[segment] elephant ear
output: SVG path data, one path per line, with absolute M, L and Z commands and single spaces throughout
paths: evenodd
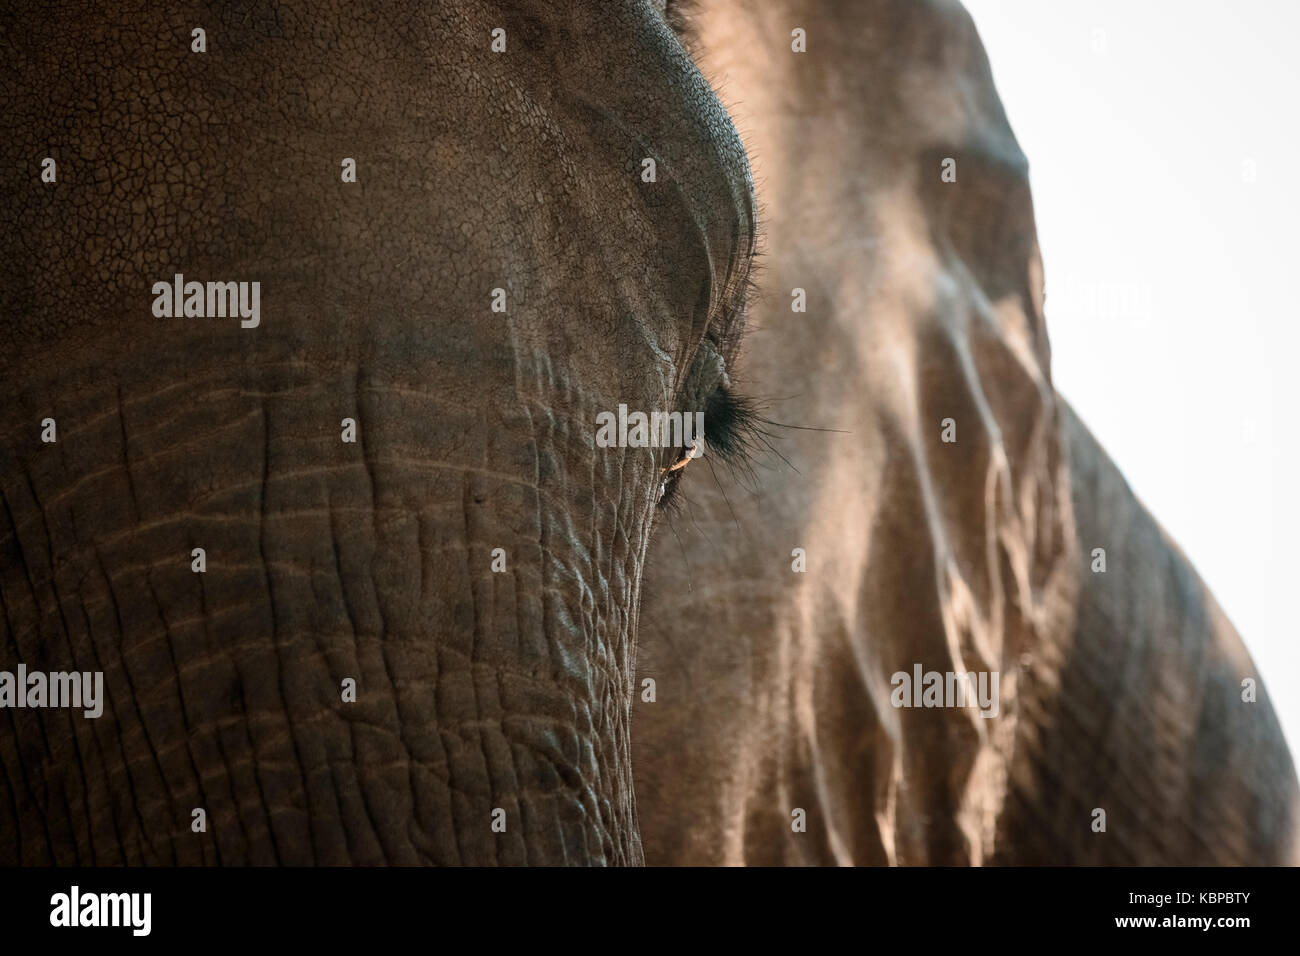
M 972 766 L 991 770 L 983 782 L 973 769 L 965 793 L 967 811 L 982 804 L 987 812 L 966 819 L 985 828 L 986 859 L 1017 863 L 1240 865 L 1300 860 L 1300 790 L 1282 732 L 1241 639 L 1189 562 L 1136 497 L 1109 456 L 1052 386 L 1044 307 L 1044 273 L 1036 237 L 1028 170 L 997 97 L 983 50 L 968 16 L 950 6 L 945 16 L 921 15 L 916 36 L 951 83 L 903 79 L 904 91 L 924 91 L 906 111 L 935 143 L 921 150 L 916 182 L 934 254 L 962 305 L 947 314 L 964 319 L 929 335 L 936 353 L 953 356 L 934 376 L 934 394 L 965 390 L 985 424 L 976 437 L 990 448 L 987 468 L 966 472 L 973 482 L 984 474 L 983 527 L 973 507 L 948 508 L 934 536 L 968 544 L 948 587 L 939 588 L 949 645 L 998 647 L 1003 701 L 1010 726 L 981 741 Z M 942 500 L 961 501 L 959 455 L 928 458 Z M 926 75 L 928 58 L 919 56 L 904 74 Z M 1207 836 L 1205 820 L 1233 821 Z M 1124 837 L 1107 839 L 1107 819 Z M 921 4 L 935 14 L 947 5 Z
M 864 386 L 873 398 L 879 446 L 879 479 L 865 508 L 873 541 L 861 568 L 862 590 L 871 596 L 866 628 L 855 637 L 891 692 L 878 691 L 879 745 L 893 756 L 876 815 L 892 822 L 892 860 L 902 863 L 991 863 L 1002 846 L 1009 781 L 1038 720 L 1038 694 L 1053 686 L 1055 658 L 1074 630 L 1080 563 L 1063 408 L 1052 382 L 1041 265 L 1027 165 L 997 95 L 985 52 L 968 14 L 956 3 L 885 4 L 862 45 L 841 47 L 840 70 L 854 72 L 868 110 L 854 122 L 858 147 L 869 157 L 861 174 L 846 181 L 866 195 L 867 221 L 878 225 L 880 261 L 852 297 L 838 297 L 842 326 L 860 328 L 856 346 L 870 356 Z M 990 699 L 965 708 L 948 688 L 967 674 L 988 675 Z M 917 674 L 944 678 L 943 706 L 932 710 L 915 684 Z M 909 599 L 900 602 L 879 585 L 909 589 Z M 902 673 L 911 679 L 912 702 L 899 693 Z
M 1003 575 L 1001 603 L 995 590 L 985 611 L 1001 616 L 1003 695 L 1017 719 L 1008 757 L 1000 750 L 994 762 L 1007 777 L 993 847 L 997 861 L 1025 863 L 1236 865 L 1300 860 L 1300 789 L 1282 731 L 1240 636 L 1188 560 L 1135 495 L 1103 447 L 1051 385 L 1050 350 L 1044 319 L 1043 268 L 1037 242 L 1027 168 L 995 93 L 987 63 L 969 18 L 954 15 L 944 63 L 962 76 L 964 118 L 951 139 L 923 156 L 918 183 L 934 248 L 968 298 L 964 364 L 987 405 L 988 440 L 1000 442 L 1009 468 L 997 472 L 1007 498 L 988 508 L 989 581 Z M 1122 840 L 1105 839 L 1107 819 L 1124 827 Z M 946 166 L 956 172 L 936 183 L 927 171 Z M 1207 838 L 1205 820 L 1233 821 Z M 960 534 L 971 527 L 957 520 L 945 529 Z

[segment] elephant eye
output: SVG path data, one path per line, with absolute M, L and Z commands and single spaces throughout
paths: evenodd
M 678 472 L 685 468 L 689 463 L 702 455 L 704 450 L 704 436 L 694 438 L 681 456 L 672 464 L 661 469 L 661 474 L 668 475 Z
M 661 502 L 676 485 L 687 465 L 703 454 L 705 440 L 703 436 L 696 436 L 683 454 L 674 462 L 670 465 L 660 468 L 661 481 L 659 493 L 659 498 Z
M 717 387 L 706 403 L 704 413 L 704 435 L 702 439 L 697 437 L 687 449 L 673 461 L 660 468 L 659 508 L 672 508 L 676 503 L 676 495 L 688 465 L 695 460 L 712 453 L 730 469 L 752 479 L 752 459 L 761 448 L 773 449 L 769 441 L 771 436 L 764 426 L 771 424 L 759 414 L 753 402 L 737 393 L 728 384 Z

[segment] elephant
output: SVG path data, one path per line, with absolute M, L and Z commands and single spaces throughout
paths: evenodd
M 0 863 L 25 865 L 802 864 L 1285 862 L 1298 858 L 1296 775 L 1258 674 L 1212 596 L 1053 387 L 1028 176 L 968 15 L 951 0 L 540 1 L 197 3 L 173 10 L 70 2 L 53 23 L 42 6 L 20 1 L 7 14 L 5 194 L 13 227 L 1 238 L 0 671 L 78 683 L 85 709 L 10 680 L 0 736 Z M 908 706 L 891 684 L 914 668 L 996 676 L 989 708 Z M 694 439 L 649 443 L 622 426 L 636 418 L 702 424 Z

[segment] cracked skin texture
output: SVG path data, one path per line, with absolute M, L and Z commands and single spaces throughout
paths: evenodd
M 687 519 L 651 538 L 658 461 L 588 448 L 596 410 L 663 406 L 686 377 L 754 225 L 746 160 L 726 115 L 647 4 L 407 4 L 124 7 L 111 19 L 72 4 L 55 23 L 34 3 L 0 14 L 6 220 L 0 255 L 0 611 L 0 667 L 104 670 L 108 701 L 98 722 L 57 711 L 6 710 L 0 719 L 0 861 L 111 863 L 1186 863 L 1294 861 L 1296 775 L 1267 701 L 1242 707 L 1237 683 L 1254 668 L 1211 596 L 1052 387 L 1027 175 L 969 20 L 955 3 L 708 0 L 700 6 L 697 60 L 730 94 L 768 212 L 765 292 L 735 380 L 752 395 L 784 397 L 772 417 L 851 432 L 783 436 L 794 471 L 762 467 L 759 496 L 691 470 Z M 930 669 L 1001 668 L 1000 716 L 890 708 L 888 675 L 919 661 Z M 262 281 L 262 327 L 241 331 L 236 320 L 153 320 L 149 286 L 179 271 L 189 278 Z M 958 157 L 960 189 L 941 188 L 935 171 L 942 156 Z M 1109 574 L 1089 575 L 1084 555 L 1106 541 Z M 790 22 L 808 29 L 810 54 L 788 55 Z M 658 158 L 661 190 L 640 186 L 642 156 Z M 487 34 L 506 25 L 509 55 L 486 56 Z M 935 422 L 956 418 L 959 443 L 941 446 Z M 40 157 L 59 160 L 58 185 L 39 183 Z M 806 287 L 809 312 L 792 317 L 786 294 Z M 58 419 L 59 443 L 38 444 L 44 416 Z M 632 693 L 644 675 L 657 678 L 655 705 Z M 342 157 L 358 159 L 359 183 L 338 182 Z M 509 573 L 489 574 L 492 547 L 507 549 Z M 359 443 L 339 443 L 341 418 L 357 419 Z M 486 312 L 495 287 L 507 290 L 507 316 Z M 188 52 L 193 26 L 208 30 L 208 53 Z M 808 549 L 808 574 L 789 573 L 794 546 Z M 1090 832 L 1093 806 L 1108 809 L 1108 834 Z M 339 703 L 342 678 L 357 679 L 358 703 Z M 807 809 L 808 832 L 790 833 L 793 806 Z M 207 549 L 208 572 L 189 572 L 195 546 Z M 488 831 L 496 806 L 507 810 L 507 833 Z M 208 810 L 207 832 L 190 831 L 194 806 Z

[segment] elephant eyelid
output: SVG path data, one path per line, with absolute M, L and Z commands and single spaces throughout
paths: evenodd
M 742 335 L 747 307 L 755 298 L 754 264 L 761 246 L 761 219 L 752 181 L 746 170 L 747 193 L 741 218 L 734 226 L 732 252 L 727 272 L 728 283 L 717 318 L 706 328 L 706 334 L 720 353 L 730 361 Z M 657 0 L 663 18 L 693 61 L 697 59 L 699 37 L 697 20 L 700 9 L 700 0 Z
M 735 251 L 728 274 L 733 277 L 724 295 L 723 302 L 715 321 L 711 323 L 706 334 L 720 355 L 731 364 L 745 331 L 747 316 L 759 293 L 757 277 L 759 255 L 753 243 L 750 248 Z

